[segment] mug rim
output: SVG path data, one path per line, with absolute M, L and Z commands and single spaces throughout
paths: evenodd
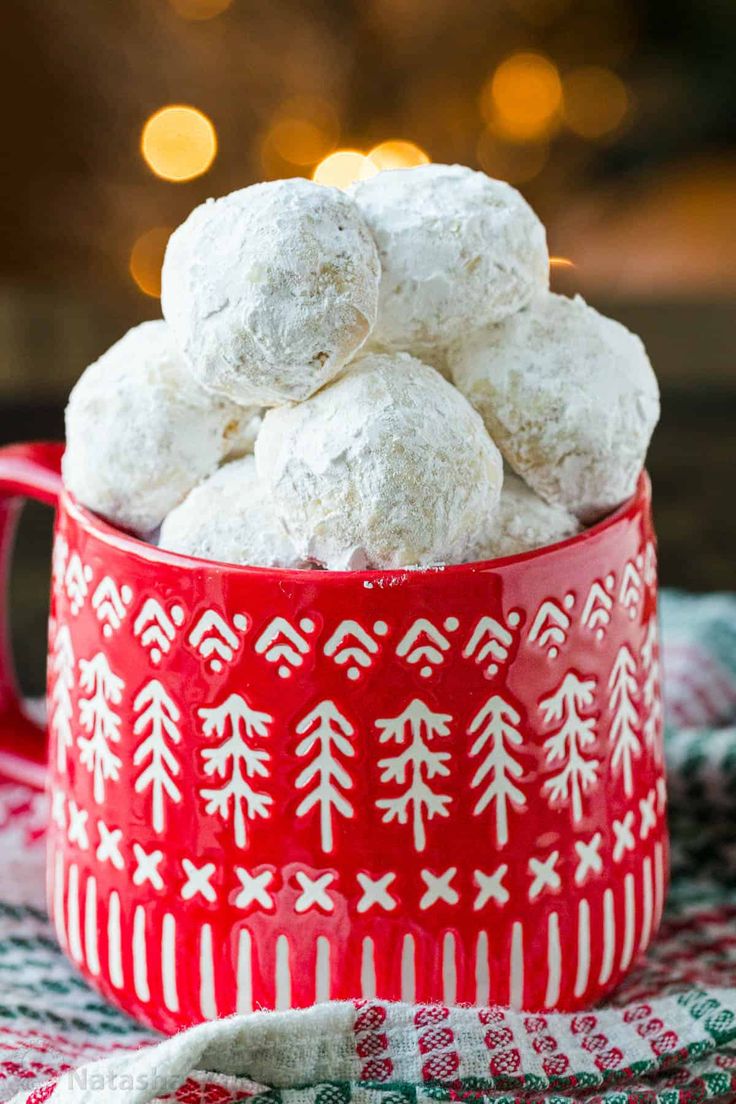
M 135 558 L 190 570 L 208 569 L 219 574 L 233 574 L 254 580 L 277 579 L 284 582 L 337 583 L 349 581 L 381 586 L 394 586 L 411 579 L 445 578 L 449 575 L 471 575 L 531 561 L 538 561 L 560 550 L 578 546 L 593 540 L 642 508 L 650 497 L 651 483 L 647 470 L 642 469 L 634 493 L 610 514 L 579 533 L 552 544 L 528 551 L 497 558 L 444 565 L 413 566 L 387 569 L 352 570 L 317 570 L 232 564 L 163 549 L 116 527 L 80 504 L 64 486 L 61 491 L 60 506 L 88 535 Z

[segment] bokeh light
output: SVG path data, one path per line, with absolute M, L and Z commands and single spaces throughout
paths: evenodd
M 563 84 L 563 114 L 565 123 L 573 132 L 586 139 L 600 138 L 618 129 L 629 111 L 629 97 L 623 81 L 611 70 L 596 66 L 586 66 L 574 70 L 565 76 Z
M 569 258 L 562 256 L 550 256 L 549 261 L 550 267 L 554 269 L 571 269 L 576 267 L 574 262 Z
M 213 124 L 204 113 L 193 107 L 185 105 L 167 105 L 151 115 L 143 127 L 141 138 L 141 153 L 152 172 L 163 179 L 179 182 L 189 180 L 201 175 L 209 169 L 217 153 L 217 136 Z
M 172 231 L 171 227 L 160 226 L 149 229 L 135 241 L 130 254 L 129 267 L 130 274 L 135 283 L 144 294 L 159 299 L 161 291 L 161 269 L 167 243 Z
M 369 151 L 368 157 L 380 171 L 412 167 L 428 163 L 430 159 L 427 153 L 420 147 L 411 141 L 394 139 L 382 142 Z
M 512 143 L 500 140 L 489 131 L 485 131 L 479 139 L 476 154 L 480 167 L 489 175 L 515 185 L 523 184 L 537 177 L 547 163 L 550 149 L 546 143 L 540 142 L 525 145 Z
M 351 149 L 337 150 L 324 158 L 315 168 L 312 178 L 315 182 L 340 188 L 345 188 L 359 179 L 365 179 L 374 175 L 379 171 L 376 165 L 369 157 L 357 150 Z
M 311 168 L 336 149 L 340 133 L 339 120 L 333 107 L 329 102 L 313 96 L 298 96 L 283 102 L 273 117 L 261 143 L 260 155 L 262 169 L 267 179 L 274 179 L 294 175 L 295 170 L 300 173 L 306 168 Z
M 231 6 L 233 0 L 169 0 L 170 5 L 176 13 L 185 19 L 193 21 L 202 21 L 210 19 L 224 12 Z
M 522 52 L 511 55 L 501 63 L 483 89 L 481 97 L 481 109 L 487 123 L 493 130 L 512 141 L 523 142 L 548 137 L 558 128 L 562 99 L 562 83 L 556 66 L 548 59 L 538 53 Z
M 302 166 L 315 164 L 334 148 L 334 144 L 317 124 L 305 118 L 286 117 L 277 121 L 269 132 L 267 139 L 279 157 L 293 165 Z

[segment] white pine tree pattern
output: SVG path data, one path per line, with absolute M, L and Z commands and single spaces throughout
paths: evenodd
M 178 726 L 180 711 L 168 694 L 159 680 L 153 678 L 138 694 L 132 706 L 136 715 L 133 731 L 137 737 L 147 733 L 135 751 L 132 765 L 139 767 L 146 763 L 135 782 L 136 794 L 151 790 L 153 829 L 160 833 L 164 828 L 165 798 L 177 803 L 181 801 L 181 793 L 173 778 L 180 773 L 180 766 L 169 745 L 181 743 L 181 736 Z
M 52 579 L 55 587 L 62 586 L 63 582 L 69 555 L 69 548 L 68 543 L 65 538 L 61 533 L 57 533 L 54 541 L 52 553 Z
M 656 584 L 657 578 L 657 555 L 654 543 L 650 541 L 647 543 L 644 554 L 643 578 L 646 585 L 652 587 Z
M 561 769 L 546 780 L 543 786 L 550 806 L 570 803 L 573 823 L 579 823 L 582 817 L 582 797 L 598 782 L 599 759 L 585 756 L 584 751 L 596 742 L 596 717 L 583 717 L 582 712 L 590 709 L 594 702 L 596 683 L 595 678 L 581 679 L 572 671 L 568 671 L 556 692 L 539 702 L 545 725 L 558 724 L 559 728 L 545 741 L 546 763 L 550 766 L 562 765 Z
M 552 599 L 545 599 L 540 605 L 528 634 L 528 642 L 537 643 L 540 648 L 547 651 L 548 656 L 553 659 L 558 656 L 560 648 L 565 644 L 571 624 L 570 616 L 567 611 L 571 610 L 576 600 L 571 592 L 564 597 L 562 606 Z
M 72 747 L 73 741 L 72 721 L 73 717 L 73 705 L 71 693 L 74 687 L 75 660 L 70 631 L 67 625 L 60 625 L 56 631 L 50 665 L 53 680 L 50 695 L 50 726 L 56 742 L 56 758 L 57 768 L 60 773 L 65 773 L 68 749 Z
M 432 675 L 433 669 L 443 663 L 451 646 L 447 637 L 428 619 L 421 617 L 415 621 L 396 647 L 396 654 L 412 665 L 420 664 L 419 673 L 421 677 L 428 678 Z M 443 627 L 448 633 L 457 631 L 459 624 L 457 617 L 451 616 L 444 620 Z
M 266 818 L 270 815 L 269 807 L 274 801 L 269 794 L 256 791 L 250 783 L 249 779 L 269 777 L 270 772 L 267 764 L 271 757 L 267 750 L 252 746 L 252 740 L 269 736 L 269 726 L 273 719 L 271 715 L 254 710 L 243 696 L 233 693 L 217 707 L 199 709 L 204 736 L 216 735 L 223 741 L 218 747 L 202 750 L 205 775 L 228 779 L 222 787 L 204 789 L 200 792 L 206 803 L 206 813 L 217 814 L 228 822 L 232 810 L 235 841 L 239 847 L 247 847 L 247 821 L 257 817 Z
M 641 599 L 642 581 L 639 569 L 639 564 L 632 561 L 627 561 L 624 570 L 619 595 L 620 604 L 627 612 L 632 621 L 636 616 L 638 607 Z
M 89 584 L 92 579 L 92 569 L 87 565 L 83 564 L 78 553 L 74 551 L 68 561 L 64 577 L 64 584 L 70 604 L 71 614 L 76 616 L 84 604 L 89 590 Z
M 581 618 L 582 624 L 593 632 L 598 640 L 602 640 L 610 623 L 613 604 L 613 598 L 610 592 L 615 584 L 615 577 L 610 573 L 602 584 L 598 579 L 592 583 L 583 610 Z
M 499 667 L 507 661 L 514 641 L 513 630 L 517 629 L 521 621 L 521 613 L 517 610 L 510 610 L 506 624 L 486 614 L 480 618 L 470 636 L 462 652 L 463 658 L 472 659 L 480 666 L 485 666 L 485 674 L 489 678 L 498 673 Z
M 616 656 L 608 683 L 610 694 L 610 705 L 613 716 L 609 737 L 613 748 L 611 764 L 615 773 L 623 772 L 624 790 L 627 797 L 631 797 L 633 793 L 633 760 L 641 755 L 641 743 L 636 730 L 638 725 L 638 714 L 635 702 L 638 695 L 638 687 L 636 673 L 636 662 L 628 646 L 624 644 L 620 648 Z
M 104 653 L 100 652 L 89 660 L 81 659 L 79 663 L 80 674 L 79 681 L 80 691 L 89 695 L 79 699 L 79 715 L 80 727 L 89 735 L 77 737 L 77 744 L 80 750 L 80 762 L 93 776 L 93 793 L 95 801 L 100 804 L 104 801 L 106 781 L 118 781 L 120 772 L 121 760 L 113 751 L 111 745 L 120 742 L 120 717 L 112 707 L 121 703 L 124 681 L 113 673 Z
M 414 699 L 398 717 L 376 720 L 381 743 L 394 742 L 407 747 L 400 754 L 379 761 L 380 779 L 383 783 L 393 782 L 406 787 L 399 796 L 376 800 L 377 807 L 383 810 L 383 823 L 395 820 L 402 824 L 412 823 L 415 849 L 422 852 L 426 846 L 425 813 L 428 821 L 437 816 L 448 817 L 452 797 L 434 791 L 429 783 L 433 778 L 450 776 L 447 764 L 451 757 L 450 752 L 434 751 L 431 745 L 436 738 L 448 735 L 452 716 L 432 712 L 420 699 Z
M 499 847 L 505 846 L 508 841 L 508 820 L 509 804 L 518 807 L 526 806 L 526 797 L 512 779 L 519 779 L 523 774 L 523 766 L 511 753 L 510 747 L 519 748 L 524 742 L 518 727 L 521 719 L 519 713 L 498 694 L 489 699 L 472 720 L 468 731 L 471 736 L 478 734 L 468 753 L 472 759 L 485 753 L 470 783 L 472 789 L 483 788 L 474 808 L 474 815 L 480 815 L 490 804 L 495 803 L 496 840 Z
M 340 761 L 340 757 L 354 758 L 355 752 L 349 738 L 354 734 L 354 727 L 339 711 L 332 700 L 324 700 L 308 713 L 297 726 L 297 734 L 305 737 L 296 748 L 296 757 L 303 758 L 313 755 L 310 763 L 301 772 L 295 781 L 296 789 L 308 791 L 296 810 L 296 816 L 303 817 L 314 808 L 319 809 L 322 850 L 329 853 L 333 848 L 333 815 L 338 814 L 347 818 L 353 817 L 353 806 L 342 791 L 352 789 L 353 784 L 351 776 Z
M 663 708 L 659 682 L 660 678 L 660 665 L 656 614 L 651 616 L 646 628 L 641 651 L 643 668 L 645 675 L 642 690 L 642 700 L 645 711 L 643 730 L 644 739 L 659 762 L 662 757 L 661 737 L 663 720 Z

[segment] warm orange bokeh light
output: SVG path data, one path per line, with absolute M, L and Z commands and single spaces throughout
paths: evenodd
M 266 139 L 278 156 L 288 163 L 299 166 L 313 165 L 328 154 L 334 147 L 334 142 L 329 134 L 325 133 L 317 124 L 305 118 L 286 117 L 277 121 L 271 129 Z
M 522 142 L 548 137 L 558 127 L 562 98 L 562 84 L 556 66 L 540 54 L 528 52 L 513 54 L 500 64 L 482 92 L 481 109 L 488 124 L 498 133 L 511 141 Z
M 489 175 L 515 185 L 523 184 L 535 178 L 546 165 L 549 154 L 548 145 L 542 141 L 524 145 L 501 141 L 489 131 L 485 131 L 479 139 L 477 149 L 477 158 L 481 168 Z
M 551 268 L 576 268 L 575 264 L 571 259 L 561 256 L 550 256 L 549 263 Z
M 381 143 L 370 150 L 367 156 L 380 171 L 412 167 L 428 163 L 430 159 L 427 153 L 413 142 L 405 140 L 389 140 Z
M 217 138 L 215 129 L 209 118 L 196 108 L 185 105 L 169 105 L 156 111 L 145 123 L 141 137 L 141 153 L 152 172 L 164 179 L 177 182 L 189 180 L 201 175 L 209 169 L 217 153 Z
M 312 178 L 315 182 L 340 188 L 345 188 L 359 179 L 365 179 L 376 174 L 378 169 L 371 159 L 359 151 L 346 149 L 337 151 L 324 158 L 315 169 Z
M 193 21 L 202 21 L 210 19 L 222 13 L 231 6 L 233 0 L 169 0 L 170 5 L 178 15 L 185 19 Z
M 339 138 L 340 126 L 336 112 L 330 103 L 317 97 L 298 96 L 284 102 L 271 121 L 270 127 L 263 139 L 260 152 L 263 171 L 269 180 L 292 175 L 295 169 L 300 170 L 315 165 L 335 150 Z
M 171 227 L 154 227 L 141 235 L 135 242 L 130 254 L 129 269 L 131 276 L 138 287 L 144 294 L 159 299 L 161 290 L 161 269 L 167 243 L 171 233 Z
M 563 79 L 563 114 L 566 125 L 579 136 L 588 139 L 599 138 L 616 130 L 624 119 L 629 109 L 629 97 L 623 81 L 612 71 L 598 66 L 586 66 L 574 70 Z

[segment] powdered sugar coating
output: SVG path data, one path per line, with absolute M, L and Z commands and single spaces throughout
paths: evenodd
M 182 503 L 164 519 L 158 544 L 162 548 L 202 558 L 234 564 L 288 568 L 300 566 L 293 545 L 275 514 L 270 499 L 257 475 L 254 456 L 246 456 L 225 465 L 189 493 Z
M 173 345 L 165 322 L 155 321 L 136 326 L 84 371 L 71 393 L 66 411 L 66 449 L 63 461 L 63 477 L 66 486 L 81 503 L 110 521 L 142 535 L 153 531 L 195 484 L 214 470 L 255 412 L 208 393 L 194 380 Z
M 493 531 L 488 543 L 480 552 L 480 558 L 499 558 L 522 553 L 547 546 L 570 537 L 580 532 L 581 526 L 577 519 L 563 507 L 546 503 L 536 494 L 516 474 L 506 471 Z
M 246 416 L 242 418 L 236 430 L 230 434 L 229 439 L 230 446 L 225 459 L 232 460 L 253 454 L 255 443 L 262 424 L 264 411 L 261 409 L 243 408 Z
M 290 400 L 303 400 L 336 375 L 367 338 L 376 317 L 380 269 L 375 242 L 354 202 L 343 192 L 297 178 L 254 185 L 199 206 L 170 237 L 162 272 L 162 310 L 186 359 L 203 384 L 239 402 L 270 406 Z
M 547 502 L 561 505 L 588 524 L 615 508 L 633 493 L 659 413 L 658 385 L 641 340 L 622 325 L 599 314 L 579 297 L 573 299 L 551 294 L 499 325 L 471 334 L 451 351 L 450 362 L 455 383 L 482 415 L 488 429 L 510 465 Z
M 387 568 L 457 562 L 476 558 L 475 549 L 487 540 L 501 489 L 502 461 L 481 420 L 462 396 L 434 370 L 405 354 L 366 354 L 336 380 L 303 403 L 267 412 L 255 449 L 258 471 L 273 495 L 274 505 L 302 557 L 333 569 Z
M 544 227 L 522 196 L 512 186 L 460 165 L 429 164 L 407 169 L 384 172 L 352 186 L 352 193 L 378 243 L 382 272 L 378 316 L 372 340 L 389 348 L 402 349 L 428 360 L 472 328 L 499 321 L 527 305 L 533 297 L 548 289 L 549 269 Z

